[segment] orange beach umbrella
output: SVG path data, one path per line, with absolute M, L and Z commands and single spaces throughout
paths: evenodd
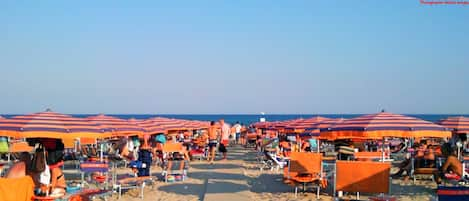
M 101 115 L 91 116 L 86 118 L 86 119 L 103 127 L 110 130 L 113 134 L 115 136 L 141 135 L 146 131 L 136 123 L 126 120 L 111 116 L 100 114 Z
M 469 134 L 469 117 L 460 116 L 458 117 L 449 117 L 440 121 L 437 123 L 448 128 L 453 129 L 453 130 L 455 133 L 464 134 Z
M 412 137 L 431 137 L 446 138 L 451 137 L 451 132 L 446 128 L 431 122 L 412 117 L 384 112 L 381 113 L 366 115 L 346 120 L 320 132 L 321 138 L 332 139 L 348 139 L 352 138 L 373 139 L 381 139 L 384 137 L 405 137 L 403 138 Z
M 76 118 L 69 115 L 61 114 L 50 111 L 52 110 L 48 110 L 44 112 L 30 114 L 28 115 L 16 116 L 9 119 L 0 119 L 0 136 L 5 136 L 21 138 L 54 138 L 58 139 L 71 138 L 80 138 L 84 137 L 89 138 L 103 138 L 111 136 L 111 132 L 99 125 L 82 118 Z

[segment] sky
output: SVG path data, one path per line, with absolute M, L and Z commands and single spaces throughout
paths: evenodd
M 393 0 L 385 1 L 367 0 L 353 1 L 333 0 L 313 1 L 309 0 L 277 1 L 258 0 L 140 1 L 28 1 L 6 0 L 0 2 L 0 114 L 17 114 L 43 111 L 47 108 L 63 113 L 97 114 L 258 114 L 262 112 L 269 114 L 317 114 L 350 113 L 354 114 L 375 113 L 385 108 L 388 112 L 411 114 L 469 114 L 469 6 L 455 5 L 421 5 L 418 0 Z

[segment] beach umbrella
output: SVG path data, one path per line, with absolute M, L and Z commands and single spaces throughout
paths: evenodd
M 332 120 L 329 118 L 318 116 L 314 117 L 305 119 L 301 119 L 293 122 L 286 126 L 285 129 L 295 133 L 300 133 L 304 132 L 306 128 L 310 128 L 318 124 L 323 121 L 328 120 Z
M 335 125 L 336 124 L 342 123 L 342 122 L 347 119 L 341 118 L 329 118 L 312 125 L 304 129 L 304 132 L 299 135 L 303 137 L 309 136 L 312 137 L 320 137 L 320 133 L 321 129 L 326 129 L 331 127 Z
M 446 138 L 451 137 L 451 132 L 446 128 L 431 122 L 416 118 L 397 114 L 388 113 L 384 111 L 376 114 L 365 115 L 358 117 L 346 120 L 331 127 L 321 131 L 320 136 L 327 139 L 349 139 L 353 138 L 372 139 L 381 139 L 385 137 L 417 138 L 424 137 Z
M 123 119 L 118 118 L 116 117 L 99 114 L 101 115 L 91 116 L 87 117 L 88 120 L 110 130 L 113 134 L 113 136 L 117 136 L 117 137 L 121 136 L 138 135 L 143 135 L 145 131 L 145 129 L 139 126 L 137 122 L 133 122 Z
M 153 134 L 166 134 L 167 132 L 162 122 L 151 118 L 151 119 L 144 120 L 140 120 L 130 119 L 129 121 L 137 123 L 137 124 L 145 130 L 145 133 L 152 135 Z
M 441 120 L 437 123 L 445 127 L 452 129 L 454 133 L 463 134 L 469 134 L 469 117 L 460 116 L 458 117 L 449 117 Z
M 58 139 L 71 138 L 80 138 L 84 137 L 89 138 L 103 138 L 112 136 L 110 131 L 86 119 L 73 117 L 69 115 L 61 114 L 53 112 L 49 109 L 44 112 L 35 113 L 26 115 L 16 116 L 9 119 L 0 119 L 0 136 L 6 136 L 20 138 L 54 138 Z

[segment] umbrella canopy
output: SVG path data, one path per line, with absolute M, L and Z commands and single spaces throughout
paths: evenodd
M 162 122 L 157 119 L 152 118 L 145 120 L 141 120 L 141 121 L 133 119 L 129 120 L 130 121 L 136 122 L 139 126 L 143 128 L 147 134 L 154 134 L 167 133 L 167 132 Z
M 346 120 L 320 132 L 321 137 L 328 139 L 348 139 L 353 138 L 376 139 L 380 139 L 384 137 L 435 137 L 444 138 L 451 137 L 451 132 L 446 128 L 428 121 L 423 120 L 412 117 L 384 112 L 381 113 L 366 115 Z
M 68 115 L 56 113 L 49 110 L 45 112 L 35 113 L 27 115 L 17 116 L 7 119 L 0 120 L 0 136 L 7 136 L 21 138 L 55 138 L 59 139 L 70 138 L 79 138 L 83 137 L 90 138 L 103 138 L 111 136 L 111 132 L 99 125 L 82 118 L 76 118 Z
M 455 133 L 465 134 L 469 134 L 469 117 L 460 116 L 458 117 L 449 117 L 440 121 L 437 123 L 448 128 L 452 128 Z
M 304 132 L 300 135 L 302 136 L 319 137 L 321 129 L 324 129 L 332 127 L 336 124 L 342 123 L 342 122 L 346 120 L 347 119 L 341 118 L 337 118 L 335 119 L 328 119 L 318 122 L 320 123 L 313 124 L 313 125 L 309 127 L 304 129 Z
M 310 128 L 318 124 L 323 121 L 328 120 L 332 120 L 329 118 L 318 116 L 310 118 L 306 119 L 302 119 L 295 121 L 291 123 L 285 127 L 285 130 L 297 133 L 301 133 L 305 131 L 305 129 Z
M 90 121 L 110 130 L 113 134 L 115 136 L 141 135 L 146 131 L 141 127 L 137 125 L 137 123 L 118 118 L 116 117 L 99 114 L 101 115 L 92 116 L 85 118 Z

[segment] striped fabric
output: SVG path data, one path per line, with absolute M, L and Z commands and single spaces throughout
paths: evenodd
M 104 128 L 99 125 L 82 118 L 76 118 L 68 115 L 56 113 L 49 110 L 48 111 L 26 115 L 16 116 L 9 119 L 0 119 L 0 136 L 6 136 L 24 138 L 40 137 L 49 138 L 56 138 L 60 139 L 67 138 L 78 138 L 82 137 L 93 138 L 100 138 L 109 137 L 111 134 L 108 129 Z
M 197 121 L 177 119 L 168 118 L 160 117 L 155 117 L 143 121 L 138 124 L 142 127 L 143 127 L 148 134 L 168 133 L 174 131 L 196 130 L 203 129 L 207 129 L 209 126 L 209 122 L 203 121 Z
M 300 119 L 289 124 L 285 127 L 286 132 L 288 132 L 301 133 L 305 131 L 305 129 L 313 127 L 323 121 L 332 119 L 323 117 L 319 116 L 316 116 L 316 117 L 305 119 Z
M 333 126 L 337 124 L 339 124 L 346 120 L 347 119 L 341 118 L 338 118 L 334 119 L 328 119 L 321 121 L 318 123 L 314 124 L 311 126 L 307 128 L 306 127 L 303 133 L 302 132 L 303 136 L 308 134 L 309 135 L 313 137 L 317 137 L 321 135 L 320 134 L 321 130 L 324 130 Z
M 156 118 L 152 118 L 144 120 L 139 123 L 139 125 L 145 129 L 146 133 L 150 134 L 154 134 L 167 133 L 166 125 L 172 123 L 165 118 L 155 117 Z
M 108 129 L 112 132 L 114 136 L 122 136 L 141 135 L 146 131 L 136 123 L 115 117 L 114 117 L 101 114 L 100 115 L 92 116 L 85 118 L 92 122 L 97 124 L 104 128 Z
M 465 134 L 469 134 L 469 117 L 460 116 L 458 117 L 449 117 L 440 121 L 437 123 L 448 128 L 453 129 L 454 132 L 457 133 Z
M 351 119 L 346 120 L 325 130 L 321 131 L 321 137 L 330 138 L 371 138 L 394 137 L 440 137 L 445 138 L 451 136 L 451 132 L 445 127 L 426 121 L 412 117 L 384 112 L 381 113 L 366 115 Z

